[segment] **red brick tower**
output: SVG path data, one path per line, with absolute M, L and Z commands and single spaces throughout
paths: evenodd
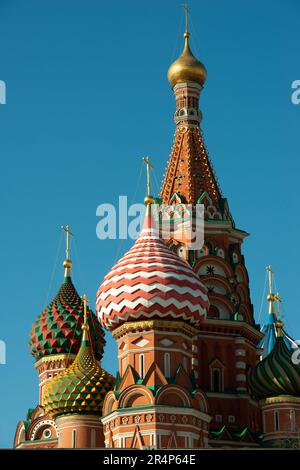
M 206 149 L 200 127 L 202 114 L 199 108 L 199 99 L 206 77 L 206 69 L 193 55 L 189 46 L 189 34 L 187 30 L 184 35 L 185 43 L 183 54 L 169 67 L 168 78 L 175 94 L 176 108 L 174 118 L 176 126 L 174 143 L 164 177 L 161 193 L 161 199 L 164 204 L 186 203 L 191 205 L 204 204 L 205 218 L 204 246 L 195 251 L 188 251 L 181 241 L 170 241 L 177 253 L 188 261 L 207 288 L 209 293 L 210 307 L 207 320 L 200 325 L 200 335 L 197 343 L 199 386 L 205 390 L 208 398 L 212 415 L 211 428 L 216 439 L 211 439 L 211 445 L 238 445 L 234 439 L 237 433 L 243 432 L 244 439 L 254 443 L 252 435 L 261 429 L 261 417 L 258 403 L 251 398 L 247 383 L 248 369 L 257 363 L 256 345 L 262 335 L 255 324 L 250 296 L 248 275 L 242 251 L 243 240 L 248 234 L 236 227 L 227 202 L 223 196 Z

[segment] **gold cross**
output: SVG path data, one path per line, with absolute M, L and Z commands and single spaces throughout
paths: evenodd
M 274 271 L 273 273 L 272 268 L 270 264 L 266 269 L 268 273 L 269 283 L 269 294 L 272 294 L 273 284 L 273 277 Z
M 65 225 L 67 226 L 61 226 L 61 229 L 65 231 L 66 235 L 66 259 L 69 260 L 70 258 L 70 245 L 69 236 L 74 236 L 75 234 L 70 231 L 70 229 L 69 225 Z
M 84 325 L 87 325 L 87 305 L 89 302 L 88 298 L 87 297 L 85 293 L 82 297 L 83 302 L 84 306 Z
M 279 293 L 276 293 L 274 297 L 274 298 L 277 302 L 278 314 L 278 320 L 281 320 L 281 312 L 280 305 L 282 301 Z
M 149 157 L 143 157 L 143 161 L 145 162 L 147 169 L 147 196 L 150 197 L 151 195 L 150 178 L 150 167 L 153 168 L 154 168 L 150 161 Z
M 185 32 L 188 32 L 188 17 L 190 13 L 190 11 L 188 5 L 189 4 L 183 4 L 182 7 L 184 11 L 185 17 Z

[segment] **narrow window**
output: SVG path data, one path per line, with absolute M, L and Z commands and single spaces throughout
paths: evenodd
M 96 433 L 95 429 L 92 429 L 91 432 L 91 448 L 95 448 L 96 446 Z
M 122 359 L 122 374 L 124 374 L 126 370 L 126 357 Z
M 186 356 L 184 356 L 183 359 L 183 366 L 186 372 L 188 372 L 188 360 Z
M 72 430 L 72 448 L 76 448 L 76 430 Z
M 165 353 L 164 356 L 164 367 L 165 377 L 170 377 L 171 373 L 170 375 L 170 355 L 169 353 Z
M 139 357 L 139 364 L 140 376 L 143 380 L 144 376 L 144 369 L 145 371 L 144 362 L 144 354 L 140 354 Z
M 221 379 L 220 370 L 218 369 L 213 369 L 213 391 L 218 392 L 222 391 L 221 390 Z
M 278 411 L 275 411 L 274 414 L 274 423 L 275 431 L 278 431 L 279 429 L 279 416 Z

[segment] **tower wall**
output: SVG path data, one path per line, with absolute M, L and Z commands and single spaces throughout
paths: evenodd
M 96 415 L 80 414 L 72 414 L 61 416 L 56 419 L 56 423 L 58 428 L 58 448 L 98 448 L 104 447 L 103 425 L 100 421 L 100 416 Z
M 196 385 L 195 377 L 198 364 L 196 343 L 197 329 L 181 321 L 152 320 L 126 323 L 115 330 L 113 334 L 118 344 L 119 367 L 120 375 L 117 381 L 115 392 L 108 392 L 104 403 L 102 422 L 104 426 L 105 447 L 148 448 L 189 448 L 206 447 L 208 440 L 208 424 L 210 419 L 206 397 Z
M 38 373 L 39 383 L 39 404 L 43 406 L 44 402 L 44 393 L 45 387 L 49 381 L 50 381 L 59 373 L 63 371 L 69 367 L 73 363 L 75 356 L 74 354 L 60 354 L 58 355 L 54 355 L 46 356 L 41 359 L 35 363 L 35 367 Z
M 262 443 L 267 447 L 300 448 L 300 398 L 287 395 L 267 398 L 259 403 L 262 406 L 264 438 Z

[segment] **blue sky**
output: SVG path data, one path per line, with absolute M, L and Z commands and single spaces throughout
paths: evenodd
M 38 397 L 37 376 L 27 345 L 31 323 L 57 292 L 63 276 L 62 262 L 64 254 L 60 224 L 70 224 L 77 237 L 71 254 L 74 264 L 73 279 L 78 291 L 94 299 L 99 283 L 118 257 L 131 245 L 131 241 L 100 241 L 96 236 L 96 207 L 103 202 L 117 203 L 119 195 L 128 195 L 130 201 L 141 202 L 145 191 L 144 176 L 140 178 L 142 155 L 149 155 L 155 165 L 156 178 L 160 184 L 172 143 L 174 130 L 173 115 L 175 103 L 166 75 L 168 66 L 181 53 L 183 28 L 182 1 L 137 1 L 19 0 L 0 0 L 0 77 L 7 85 L 7 105 L 0 105 L 1 213 L 1 295 L 0 338 L 7 344 L 7 365 L 0 365 L 0 447 L 11 447 L 17 421 L 26 417 L 27 408 L 36 406 Z M 201 99 L 205 140 L 224 194 L 228 199 L 237 226 L 252 234 L 244 243 L 244 252 L 249 273 L 252 298 L 258 320 L 265 277 L 265 266 L 271 263 L 276 273 L 276 283 L 283 299 L 282 309 L 289 332 L 296 338 L 300 338 L 298 304 L 299 278 L 299 135 L 300 107 L 291 103 L 291 82 L 300 78 L 299 51 L 299 25 L 300 5 L 297 0 L 191 0 L 191 47 L 208 69 L 208 78 Z M 107 334 L 108 342 L 103 366 L 113 372 L 117 369 L 114 343 Z M 267 316 L 265 304 L 260 321 Z

